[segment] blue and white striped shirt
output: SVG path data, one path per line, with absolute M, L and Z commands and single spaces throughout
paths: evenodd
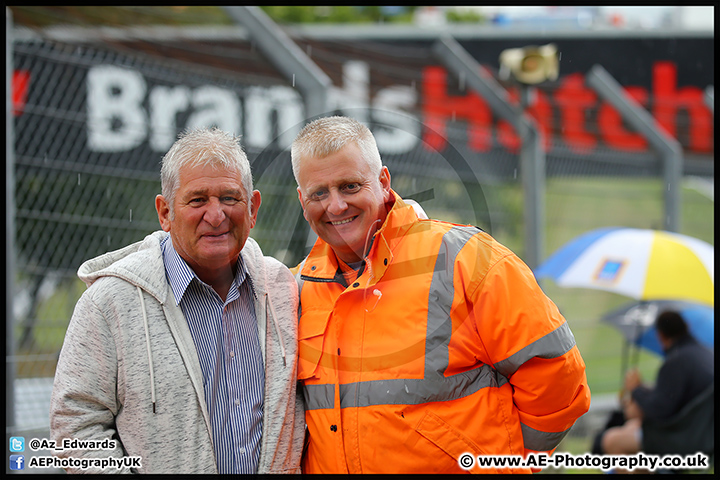
M 251 279 L 247 275 L 247 269 L 239 255 L 233 284 L 224 303 L 216 292 L 208 285 L 201 281 L 173 247 L 171 237 L 167 236 L 161 245 L 167 277 L 177 301 L 188 323 L 202 369 L 205 400 L 211 421 L 213 444 L 219 474 L 244 473 L 251 474 L 257 472 L 262 434 L 264 391 L 264 366 L 258 337 L 257 324 L 254 307 L 254 293 Z

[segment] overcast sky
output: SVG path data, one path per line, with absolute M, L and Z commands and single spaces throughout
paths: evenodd
M 628 27 L 637 26 L 648 28 L 652 28 L 660 26 L 665 18 L 675 21 L 687 28 L 714 29 L 714 6 L 601 6 L 593 7 L 579 6 L 575 7 L 565 6 L 556 7 L 544 6 L 474 6 L 469 8 L 476 9 L 490 16 L 501 13 L 511 19 L 522 17 L 540 16 L 550 13 L 568 13 L 573 10 L 598 10 L 601 16 L 606 19 L 615 14 L 619 15 L 624 25 Z

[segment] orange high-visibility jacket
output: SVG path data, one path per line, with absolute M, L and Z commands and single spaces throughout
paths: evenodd
M 294 269 L 301 286 L 301 318 L 299 324 L 299 379 L 303 384 L 309 440 L 303 463 L 303 473 L 463 473 L 458 461 L 461 455 L 519 455 L 553 451 L 577 418 L 588 410 L 590 398 L 583 362 L 567 323 L 552 301 L 545 296 L 528 267 L 517 256 L 478 228 L 422 219 L 395 194 L 395 203 L 385 222 L 375 236 L 363 272 L 353 283 L 346 285 L 331 247 L 319 238 L 307 258 Z M 499 471 L 530 472 L 529 468 Z

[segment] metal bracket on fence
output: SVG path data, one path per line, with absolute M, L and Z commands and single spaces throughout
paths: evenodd
M 664 201 L 665 205 L 664 230 L 678 232 L 680 223 L 680 183 L 683 172 L 683 162 L 682 149 L 678 141 L 657 125 L 655 119 L 641 105 L 625 92 L 621 85 L 600 65 L 595 65 L 588 74 L 586 78 L 587 83 L 605 100 L 609 103 L 619 112 L 623 119 L 631 125 L 658 151 L 662 158 L 664 175 Z
M 525 231 L 525 262 L 532 268 L 539 266 L 544 251 L 545 197 L 545 154 L 541 145 L 541 134 L 534 121 L 519 108 L 510 101 L 507 91 L 454 39 L 446 36 L 435 42 L 433 52 L 440 61 L 455 74 L 464 78 L 470 88 L 480 95 L 488 104 L 493 112 L 512 124 L 522 141 L 520 161 L 521 165 L 521 175 L 524 193 Z

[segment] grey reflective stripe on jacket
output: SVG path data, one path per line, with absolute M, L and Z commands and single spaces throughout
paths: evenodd
M 533 358 L 540 358 L 547 359 L 560 357 L 569 351 L 575 344 L 575 340 L 568 324 L 564 323 L 560 327 L 525 347 L 516 353 L 505 359 L 493 365 L 496 369 L 508 378 L 512 376 L 522 364 Z
M 425 352 L 424 379 L 392 379 L 357 382 L 340 385 L 340 408 L 366 407 L 376 405 L 416 405 L 433 402 L 449 401 L 465 397 L 488 387 L 497 388 L 503 386 L 522 364 L 534 357 L 553 358 L 563 355 L 576 344 L 567 323 L 494 365 L 482 365 L 474 369 L 450 376 L 443 375 L 449 365 L 449 345 L 452 334 L 452 322 L 450 313 L 455 292 L 453 288 L 454 266 L 458 255 L 466 244 L 479 230 L 473 227 L 455 226 L 444 234 L 436 259 L 428 299 L 428 310 Z M 335 388 L 333 384 L 305 385 L 303 391 L 306 403 L 306 410 L 328 409 L 334 408 Z M 540 451 L 551 450 L 567 432 L 541 432 L 521 424 L 526 448 Z

